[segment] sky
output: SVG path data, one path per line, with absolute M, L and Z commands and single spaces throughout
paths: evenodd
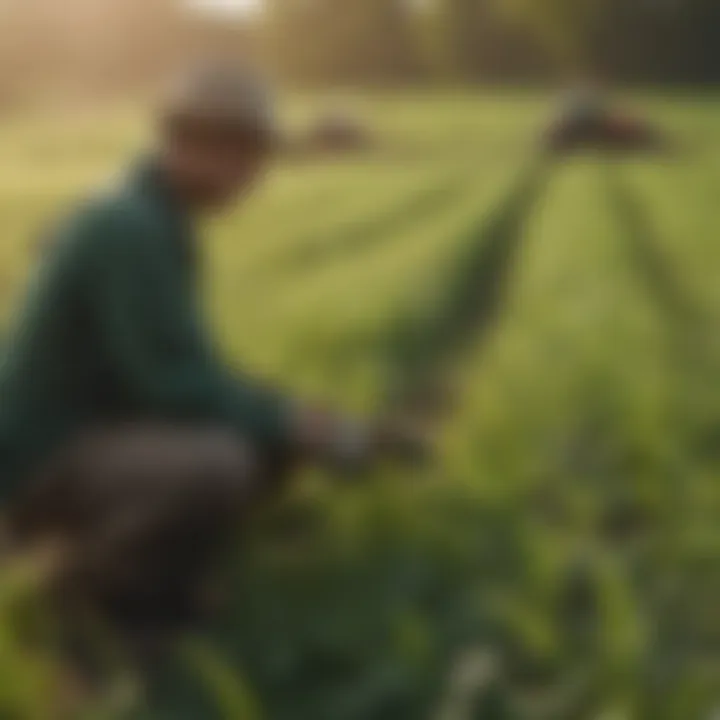
M 240 15 L 250 13 L 260 8 L 263 0 L 189 0 L 191 6 L 199 9 L 218 14 Z
M 261 9 L 264 0 L 187 0 L 192 6 L 214 14 L 227 15 L 239 15 L 248 14 Z M 427 6 L 431 0 L 406 0 L 412 5 L 418 7 Z

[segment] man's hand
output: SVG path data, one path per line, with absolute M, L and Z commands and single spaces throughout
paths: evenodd
M 305 458 L 334 466 L 344 471 L 357 472 L 366 470 L 371 466 L 386 460 L 412 464 L 424 464 L 432 455 L 431 444 L 426 435 L 412 428 L 410 424 L 396 421 L 364 422 L 350 419 L 328 411 L 304 407 L 296 410 L 292 422 L 294 443 Z

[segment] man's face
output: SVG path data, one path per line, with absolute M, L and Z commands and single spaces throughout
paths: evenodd
M 270 160 L 270 150 L 268 142 L 254 135 L 207 130 L 200 132 L 174 134 L 168 149 L 172 171 L 184 186 L 193 201 L 199 208 L 207 210 L 220 210 L 231 204 L 254 187 L 264 172 Z

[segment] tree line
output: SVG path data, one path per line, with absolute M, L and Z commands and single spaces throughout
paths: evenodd
M 184 0 L 63 0 L 5 0 L 0 13 L 0 101 L 44 84 L 58 93 L 73 82 L 82 90 L 126 90 L 160 76 L 181 59 L 199 56 L 205 48 L 232 54 L 257 54 L 285 80 L 307 84 L 409 84 L 495 82 L 525 83 L 558 79 L 574 73 L 594 74 L 615 82 L 675 83 L 710 83 L 720 79 L 720 1 L 709 0 L 264 0 L 264 12 L 250 18 L 218 21 L 188 12 Z
M 442 79 L 452 81 L 533 81 L 570 73 L 592 73 L 618 81 L 698 83 L 720 81 L 720 2 L 713 0 L 421 0 L 270 0 L 268 19 L 271 57 L 286 76 L 303 81 L 424 82 Z

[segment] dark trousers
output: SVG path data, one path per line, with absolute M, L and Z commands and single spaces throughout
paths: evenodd
M 164 642 L 202 618 L 205 611 L 203 597 L 209 580 L 251 506 L 283 480 L 292 465 L 286 456 L 272 458 L 226 431 L 212 428 L 137 425 L 92 433 L 72 444 L 51 461 L 31 485 L 29 492 L 12 512 L 9 525 L 11 542 L 20 549 L 54 543 L 62 546 L 63 565 L 51 590 L 63 614 L 79 611 L 97 618 L 130 643 Z

